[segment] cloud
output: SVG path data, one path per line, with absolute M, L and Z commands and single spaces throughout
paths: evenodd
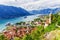
M 2 4 L 12 6 L 21 7 L 27 10 L 34 10 L 47 8 L 53 8 L 60 7 L 60 0 L 1 0 L 3 1 L 0 0 L 0 4 Z

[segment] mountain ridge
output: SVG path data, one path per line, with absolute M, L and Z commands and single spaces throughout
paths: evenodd
M 0 5 L 0 19 L 6 19 L 18 17 L 23 16 L 31 15 L 28 11 L 20 7 L 8 6 L 4 5 Z
M 30 11 L 30 13 L 35 14 L 49 14 L 51 11 L 53 14 L 56 13 L 60 11 L 60 8 L 55 8 L 53 9 L 49 8 L 45 8 L 47 9 L 35 10 Z
M 0 6 L 0 19 L 8 19 L 17 17 L 26 16 L 34 14 L 49 14 L 50 12 L 54 13 L 58 13 L 56 12 L 60 11 L 60 8 L 55 8 L 53 9 L 49 8 L 38 10 L 40 9 L 36 10 L 28 11 L 20 7 L 11 6 L 1 5 Z

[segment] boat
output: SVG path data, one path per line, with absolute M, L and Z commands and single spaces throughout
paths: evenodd
M 27 16 L 23 17 L 26 18 L 27 18 Z

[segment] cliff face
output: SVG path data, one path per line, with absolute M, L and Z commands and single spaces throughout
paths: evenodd
M 18 7 L 19 8 L 11 6 L 0 5 L 0 19 L 4 19 L 13 18 L 17 17 L 30 15 L 31 14 L 22 8 Z

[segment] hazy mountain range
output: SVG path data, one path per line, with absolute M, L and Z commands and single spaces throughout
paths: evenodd
M 49 8 L 37 10 L 34 10 L 28 11 L 20 7 L 8 6 L 4 5 L 0 5 L 0 19 L 5 19 L 18 17 L 30 15 L 35 14 L 49 14 L 50 12 L 55 13 L 59 11 L 60 11 L 60 8 L 51 9 Z
M 30 11 L 30 13 L 35 14 L 50 14 L 48 13 L 52 12 L 52 14 L 56 13 L 60 11 L 60 8 L 51 9 L 49 8 L 45 8 L 47 9 L 35 10 Z

